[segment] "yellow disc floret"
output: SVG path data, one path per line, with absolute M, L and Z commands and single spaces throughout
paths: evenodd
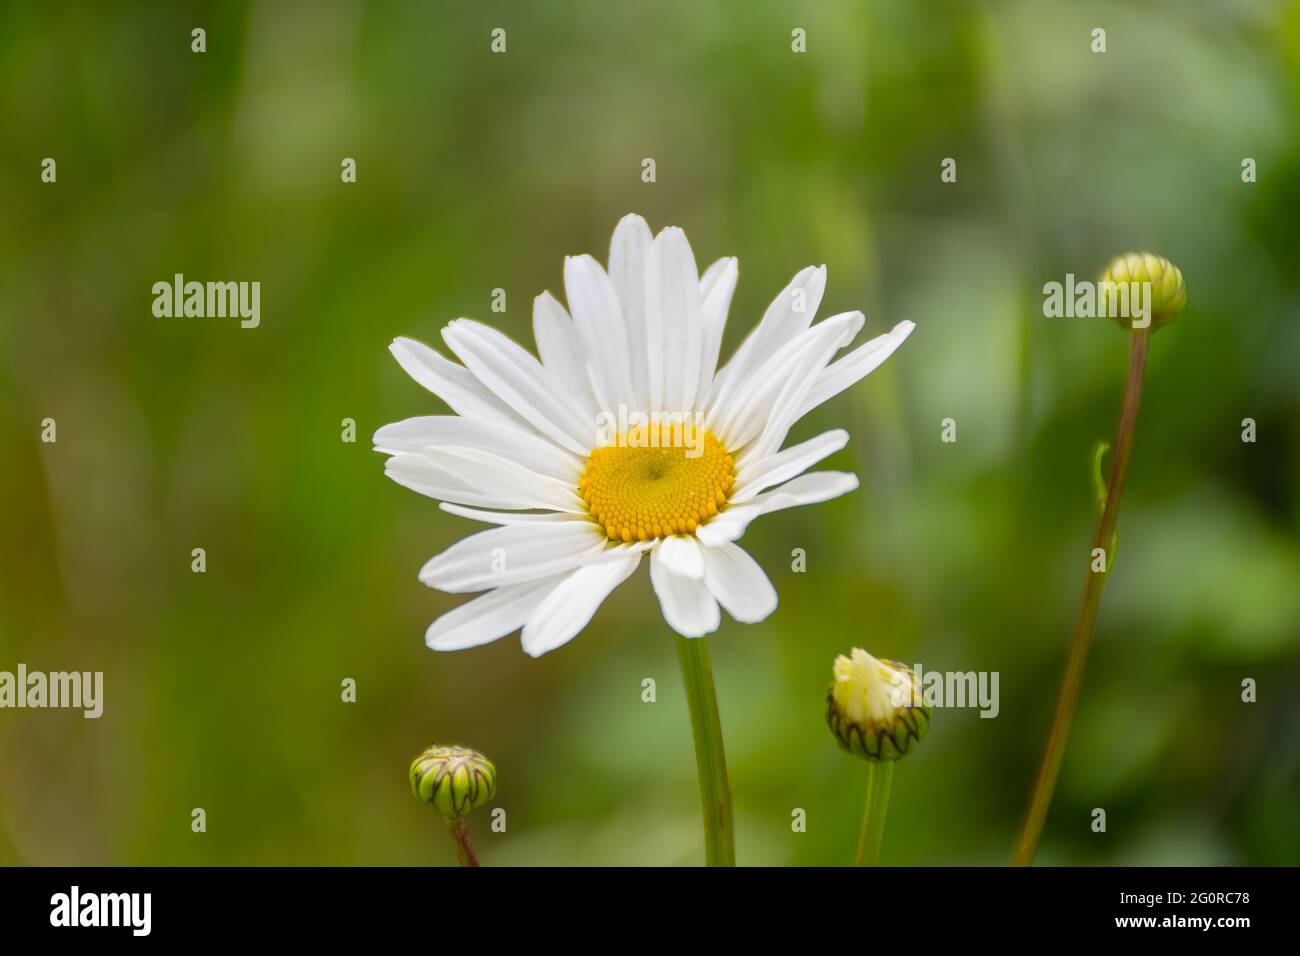
M 620 433 L 612 443 L 592 451 L 578 487 L 591 515 L 611 539 L 627 542 L 642 541 L 678 533 L 690 533 L 724 507 L 735 481 L 733 459 L 712 433 L 693 424 L 651 424 Z

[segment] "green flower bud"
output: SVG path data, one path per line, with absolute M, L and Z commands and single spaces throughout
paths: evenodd
M 491 800 L 496 791 L 496 773 L 494 765 L 480 753 L 466 748 L 433 745 L 411 763 L 410 776 L 413 793 L 419 799 L 430 804 L 445 818 L 449 820 L 464 816 Z
M 931 709 L 925 706 L 913 672 L 898 662 L 877 659 L 862 649 L 854 648 L 850 657 L 838 656 L 834 665 L 834 679 L 828 691 L 827 722 L 843 750 L 871 761 L 896 761 L 911 752 L 928 731 Z
M 1108 306 L 1107 314 L 1120 320 L 1126 328 L 1132 324 L 1131 320 L 1140 317 L 1134 306 L 1132 283 L 1150 283 L 1149 317 L 1153 329 L 1171 320 L 1185 307 L 1187 296 L 1182 272 L 1167 259 L 1150 253 L 1128 253 L 1112 259 L 1102 276 L 1100 290 L 1103 308 Z M 1122 286 L 1128 286 L 1129 292 L 1125 295 L 1107 297 L 1107 290 L 1115 290 Z

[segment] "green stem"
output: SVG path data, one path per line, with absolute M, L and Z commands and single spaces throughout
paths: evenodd
M 481 867 L 470 836 L 466 819 L 462 816 L 454 819 L 444 819 L 449 833 L 455 846 L 459 864 L 463 867 Z
M 684 638 L 679 635 L 676 640 L 692 725 L 703 815 L 703 823 L 707 866 L 735 866 L 735 858 L 732 807 L 719 714 L 706 638 Z
M 882 839 L 895 761 L 872 762 L 868 763 L 868 780 L 864 814 L 855 862 L 855 866 L 876 866 Z
M 1107 484 L 1105 504 L 1093 542 L 1093 550 L 1100 549 L 1106 554 L 1105 571 L 1093 572 L 1089 555 L 1089 570 L 1064 675 L 1046 744 L 1013 857 L 1014 866 L 1027 866 L 1032 864 L 1053 795 L 1078 698 L 1103 588 L 1112 567 L 1114 535 L 1119 506 L 1131 454 L 1151 331 L 1147 328 L 1134 330 L 1128 374 L 1112 466 Z

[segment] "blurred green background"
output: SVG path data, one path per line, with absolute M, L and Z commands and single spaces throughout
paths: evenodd
M 882 856 L 886 864 L 1005 863 L 1047 728 L 1095 520 L 1090 454 L 1114 429 L 1128 344 L 1108 322 L 1042 317 L 1043 283 L 1094 276 L 1113 253 L 1145 248 L 1171 257 L 1185 273 L 1191 306 L 1155 339 L 1112 577 L 1040 863 L 1298 863 L 1300 858 L 1300 3 L 929 3 L 877 0 L 565 3 L 6 3 L 0 21 L 0 669 L 104 670 L 105 713 L 0 710 L 0 862 L 39 864 L 447 864 L 455 859 L 435 817 L 409 795 L 407 763 L 432 740 L 472 744 L 497 761 L 507 833 L 472 819 L 485 864 L 691 864 L 703 861 L 691 739 L 673 644 L 641 569 L 573 644 L 534 662 L 515 640 L 444 656 L 422 646 L 426 624 L 459 601 L 416 582 L 422 561 L 476 527 L 387 480 L 368 438 L 380 424 L 441 409 L 385 351 L 399 333 L 434 342 L 450 318 L 478 316 L 530 344 L 530 299 L 545 287 L 562 294 L 562 255 L 590 251 L 604 261 L 615 221 L 630 210 L 686 229 L 701 264 L 738 254 L 741 274 L 723 350 L 730 350 L 799 267 L 828 264 L 824 314 L 862 307 L 872 335 L 910 318 L 919 328 L 887 366 L 802 422 L 792 441 L 843 424 L 854 438 L 827 466 L 856 470 L 864 486 L 846 499 L 764 518 L 744 539 L 781 592 L 778 612 L 756 627 L 726 621 L 712 642 L 743 864 L 841 865 L 852 861 L 867 767 L 838 750 L 822 718 L 832 659 L 854 645 L 928 669 L 1000 672 L 1000 716 L 941 710 L 925 743 L 898 768 Z M 198 280 L 260 280 L 263 322 L 153 317 L 151 285 L 179 272 Z M 358 183 L 340 183 L 342 158 L 357 159 Z M 958 182 L 940 183 L 942 158 L 958 160 Z M 939 442 L 944 417 L 958 420 L 957 444 Z M 489 52 L 492 28 L 507 29 L 507 53 Z M 44 417 L 57 419 L 58 444 L 40 443 Z M 190 573 L 193 547 L 207 549 L 207 574 Z M 1108 833 L 1091 833 L 1092 808 L 1108 810 Z M 208 53 L 190 52 L 193 27 L 206 28 Z M 191 808 L 207 810 L 208 832 L 191 833 Z M 1107 29 L 1107 53 L 1090 52 L 1092 28 Z M 57 159 L 57 184 L 39 181 L 45 156 Z M 1241 182 L 1242 158 L 1258 161 L 1258 183 Z M 1240 702 L 1245 677 L 1258 681 L 1258 704 Z M 791 573 L 791 549 L 807 550 L 807 573 Z M 641 182 L 642 158 L 657 160 L 657 183 Z M 1239 440 L 1245 417 L 1259 423 L 1256 444 Z M 507 290 L 507 314 L 489 311 L 496 287 Z M 340 441 L 342 419 L 356 419 L 357 443 Z M 807 53 L 791 52 L 793 28 L 807 30 Z M 357 703 L 339 700 L 346 677 L 358 681 Z M 657 703 L 641 702 L 644 678 L 657 680 Z M 793 809 L 807 811 L 807 833 L 791 832 Z

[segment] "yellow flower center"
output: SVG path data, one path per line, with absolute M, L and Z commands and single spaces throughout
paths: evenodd
M 647 540 L 676 533 L 690 533 L 718 512 L 726 503 L 735 480 L 733 459 L 710 431 L 688 424 L 651 424 L 620 433 L 614 442 L 592 451 L 578 487 L 592 517 L 602 526 L 609 538 L 627 542 Z

